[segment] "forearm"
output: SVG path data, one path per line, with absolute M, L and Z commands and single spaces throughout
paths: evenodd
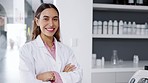
M 46 71 L 48 72 L 44 72 L 37 75 L 36 76 L 37 79 L 43 81 L 44 82 L 55 81 L 55 75 L 53 71 Z
M 24 71 L 20 71 L 20 83 L 46 83 L 48 82 L 44 82 L 35 78 L 37 77 L 30 72 Z M 48 83 L 50 83 L 49 81 Z
M 64 83 L 81 83 L 82 79 L 82 70 L 81 69 L 77 69 L 77 70 L 69 72 L 60 72 L 59 74 L 63 82 Z

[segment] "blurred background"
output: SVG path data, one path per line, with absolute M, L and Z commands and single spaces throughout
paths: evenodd
M 36 9 L 40 4 L 44 2 L 48 2 L 53 3 L 53 2 L 49 0 L 45 1 L 47 0 L 42 1 L 44 0 L 0 0 L 0 83 L 19 83 L 19 72 L 18 68 L 19 60 L 19 54 L 18 52 L 20 47 L 24 44 L 30 40 L 32 28 L 32 24 L 34 13 Z
M 61 41 L 72 49 L 76 56 L 78 62 L 81 66 L 83 69 L 83 78 L 82 83 L 91 83 L 91 74 L 92 44 L 92 23 L 93 15 L 92 17 L 93 7 L 93 0 L 0 0 L 0 83 L 19 83 L 19 72 L 18 68 L 19 62 L 19 52 L 18 54 L 19 48 L 20 48 L 27 42 L 31 40 L 32 24 L 34 14 L 38 6 L 42 3 L 53 3 L 59 9 L 60 15 L 60 23 L 61 37 Z

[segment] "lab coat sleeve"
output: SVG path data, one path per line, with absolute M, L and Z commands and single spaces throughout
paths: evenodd
M 42 82 L 41 80 L 37 80 L 36 78 L 35 71 L 34 60 L 31 54 L 31 48 L 29 44 L 28 46 L 26 45 L 21 48 L 19 53 L 20 57 L 19 69 L 20 71 L 20 83 L 52 83 L 50 82 Z
M 59 73 L 63 82 L 64 83 L 81 83 L 82 79 L 82 73 L 83 75 L 82 69 L 81 69 L 79 64 L 78 64 L 75 56 L 73 52 L 71 52 L 73 51 L 69 49 L 68 53 L 69 55 L 68 54 L 69 58 L 68 59 L 67 64 L 72 63 L 70 64 L 75 65 L 76 69 L 74 71 L 70 72 L 61 72 Z

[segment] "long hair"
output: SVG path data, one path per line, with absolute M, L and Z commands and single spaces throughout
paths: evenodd
M 37 10 L 35 14 L 34 20 L 33 23 L 33 29 L 32 36 L 32 40 L 36 39 L 37 36 L 41 34 L 41 31 L 39 26 L 37 26 L 35 19 L 35 18 L 39 19 L 42 11 L 48 8 L 54 8 L 57 12 L 59 17 L 59 12 L 57 8 L 52 4 L 48 3 L 44 3 L 40 5 Z M 54 36 L 57 40 L 58 41 L 60 42 L 60 22 L 59 20 L 59 25 L 58 29 L 54 35 Z

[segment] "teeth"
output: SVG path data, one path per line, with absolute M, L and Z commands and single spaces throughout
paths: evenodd
M 53 31 L 53 28 L 49 28 L 46 30 Z

